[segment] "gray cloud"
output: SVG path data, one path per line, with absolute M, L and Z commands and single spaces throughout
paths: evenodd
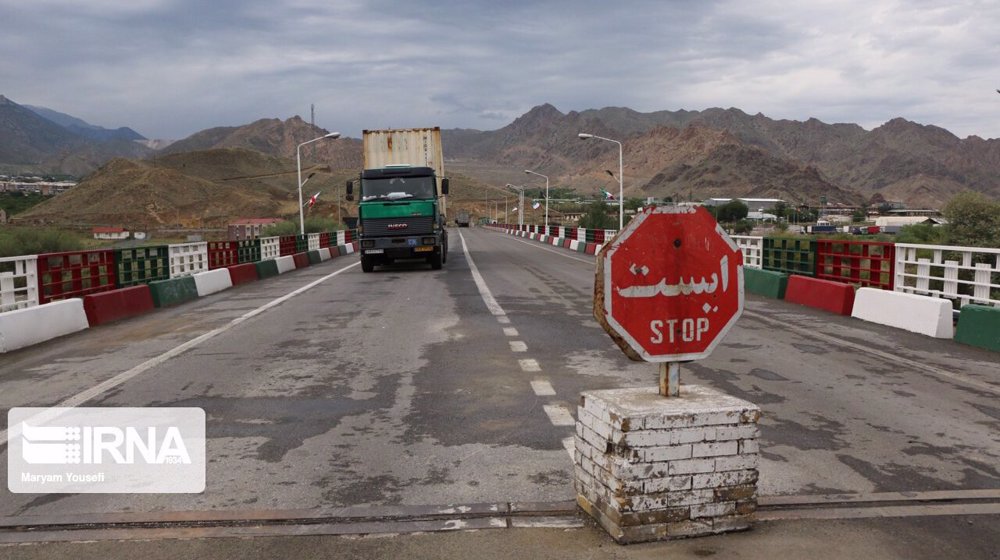
M 0 38 L 0 72 L 5 94 L 18 102 L 47 106 L 104 126 L 131 126 L 150 137 L 180 138 L 210 126 L 237 125 L 267 117 L 308 116 L 310 103 L 317 104 L 317 125 L 357 137 L 363 128 L 430 125 L 492 129 L 547 101 L 564 111 L 625 105 L 641 111 L 733 107 L 778 118 L 858 123 L 870 129 L 896 116 L 947 128 L 959 135 L 1000 136 L 1000 77 L 995 73 L 1000 47 L 994 33 L 1000 26 L 1000 4 L 975 0 L 847 0 L 793 3 L 776 0 L 642 1 L 619 3 L 584 1 L 543 2 L 295 0 L 285 2 L 157 0 L 110 1 L 36 0 L 30 3 L 0 0 L 6 27 Z

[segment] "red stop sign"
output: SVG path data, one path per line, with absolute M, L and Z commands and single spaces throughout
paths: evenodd
M 636 216 L 598 255 L 598 267 L 595 285 L 595 316 L 625 353 L 634 360 L 664 362 L 696 360 L 707 357 L 740 316 L 744 307 L 743 257 L 738 247 L 704 208 L 668 206 L 651 209 Z

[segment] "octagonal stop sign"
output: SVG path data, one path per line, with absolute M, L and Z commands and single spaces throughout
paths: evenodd
M 701 207 L 654 207 L 639 214 L 598 255 L 594 310 L 595 317 L 624 352 L 633 360 L 656 362 L 676 362 L 706 358 L 738 319 L 744 308 L 743 254 L 707 210 Z

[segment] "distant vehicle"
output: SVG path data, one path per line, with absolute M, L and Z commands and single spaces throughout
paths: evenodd
M 469 212 L 462 210 L 457 213 L 456 218 L 456 225 L 459 227 L 469 227 L 471 218 Z
M 365 273 L 372 272 L 377 265 L 389 264 L 399 259 L 423 259 L 435 270 L 441 269 L 447 258 L 448 240 L 444 214 L 440 211 L 440 196 L 448 194 L 448 179 L 443 177 L 443 162 L 440 128 L 369 130 L 363 131 L 363 145 L 364 167 L 360 177 L 358 218 L 361 231 L 360 235 L 361 265 Z M 347 181 L 348 200 L 353 199 L 354 181 Z

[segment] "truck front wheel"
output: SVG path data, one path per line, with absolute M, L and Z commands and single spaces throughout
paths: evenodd
M 436 253 L 430 257 L 429 260 L 432 270 L 438 270 L 442 269 L 442 256 L 440 253 Z
M 361 259 L 361 268 L 364 273 L 368 273 L 373 272 L 375 264 L 373 258 L 362 255 L 360 261 Z

